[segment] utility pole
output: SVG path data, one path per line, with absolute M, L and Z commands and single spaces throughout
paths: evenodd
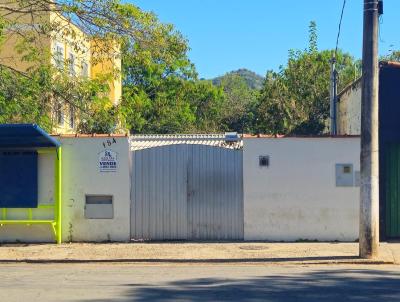
M 360 212 L 359 245 L 360 258 L 374 258 L 378 256 L 379 238 L 379 152 L 378 148 L 379 144 L 378 137 L 378 74 L 379 70 L 378 61 L 378 25 L 379 13 L 383 2 L 376 0 L 364 0 L 364 21 L 362 67 L 362 89 L 361 112 L 361 154 L 360 158 L 361 168 Z
M 336 112 L 337 96 L 337 81 L 336 62 L 336 58 L 334 54 L 331 60 L 330 59 L 331 66 L 330 87 L 330 134 L 333 136 L 337 134 Z

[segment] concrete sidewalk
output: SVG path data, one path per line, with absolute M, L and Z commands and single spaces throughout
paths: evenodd
M 153 263 L 244 263 L 293 264 L 378 264 L 400 264 L 400 243 L 381 243 L 379 259 L 373 260 L 358 259 L 358 243 L 274 243 L 252 242 L 228 243 L 180 243 L 77 243 L 57 245 L 53 244 L 0 244 L 0 262 L 27 262 L 48 263 L 79 262 L 130 262 Z

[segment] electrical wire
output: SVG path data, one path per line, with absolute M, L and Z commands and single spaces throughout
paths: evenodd
M 379 15 L 378 26 L 378 33 L 379 39 L 381 43 L 385 43 L 385 42 L 382 38 L 381 33 L 381 29 L 383 22 L 383 15 Z
M 338 32 L 336 41 L 335 52 L 335 57 L 336 59 L 337 55 L 339 41 L 341 30 L 342 22 L 345 8 L 346 4 L 346 0 L 343 0 L 343 3 L 341 13 L 340 20 L 338 28 Z

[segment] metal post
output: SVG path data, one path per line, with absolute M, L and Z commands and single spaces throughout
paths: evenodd
M 335 135 L 337 134 L 336 123 L 336 69 L 335 64 L 337 59 L 333 56 L 330 62 L 331 62 L 331 68 L 330 89 L 330 133 L 331 135 Z
M 334 70 L 333 77 L 333 90 L 334 88 L 333 96 L 334 94 L 333 101 L 333 110 L 334 128 L 334 135 L 337 135 L 338 133 L 337 120 L 337 106 L 338 102 L 337 89 L 338 86 L 337 81 L 338 77 L 338 73 L 335 66 Z
M 363 64 L 361 114 L 361 177 L 360 210 L 359 249 L 360 257 L 365 258 L 374 258 L 378 256 L 379 236 L 379 163 L 378 138 L 378 45 L 377 41 L 378 31 L 378 0 L 364 0 L 364 23 L 363 46 L 363 56 L 362 60 Z
M 62 149 L 63 148 L 59 147 L 56 149 L 55 166 L 55 203 L 54 208 L 55 222 L 56 240 L 58 244 L 62 243 Z

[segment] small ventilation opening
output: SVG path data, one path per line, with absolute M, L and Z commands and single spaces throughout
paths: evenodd
M 264 156 L 259 156 L 259 166 L 262 167 L 268 167 L 269 165 L 269 156 L 268 156 L 262 155 Z

